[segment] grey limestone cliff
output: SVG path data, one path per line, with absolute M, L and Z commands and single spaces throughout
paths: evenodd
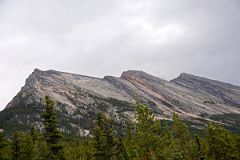
M 123 72 L 121 77 L 106 76 L 103 78 L 98 78 L 62 72 L 52 70 L 46 71 L 35 69 L 33 73 L 27 78 L 26 83 L 20 91 L 6 107 L 4 113 L 12 109 L 17 110 L 16 115 L 11 117 L 4 115 L 11 120 L 18 119 L 15 123 L 26 123 L 21 118 L 17 118 L 25 115 L 27 109 L 36 109 L 32 112 L 28 114 L 27 122 L 41 124 L 40 116 L 38 112 L 42 111 L 44 102 L 44 96 L 47 95 L 53 99 L 56 103 L 56 107 L 61 117 L 61 127 L 64 132 L 74 132 L 83 135 L 89 132 L 93 118 L 98 112 L 103 112 L 112 117 L 116 123 L 124 123 L 125 120 L 134 120 L 134 109 L 133 104 L 137 101 L 141 101 L 149 105 L 158 118 L 170 119 L 174 112 L 186 119 L 200 119 L 211 120 L 205 115 L 219 115 L 232 113 L 236 114 L 240 114 L 240 87 L 229 84 L 184 73 L 175 79 L 168 81 L 146 73 L 142 71 L 136 71 L 132 70 Z

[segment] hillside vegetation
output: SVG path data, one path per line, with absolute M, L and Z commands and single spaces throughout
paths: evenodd
M 157 120 L 154 115 L 149 109 L 149 107 L 139 103 L 136 104 L 136 121 L 127 123 L 121 132 L 114 129 L 113 121 L 103 112 L 96 115 L 94 122 L 93 134 L 87 137 L 67 136 L 63 137 L 57 126 L 57 115 L 55 110 L 53 101 L 45 96 L 45 107 L 41 116 L 44 123 L 44 129 L 40 132 L 36 130 L 34 126 L 26 132 L 16 132 L 11 135 L 4 135 L 4 132 L 0 134 L 0 160 L 93 160 L 178 160 L 240 160 L 240 137 L 228 131 L 217 124 L 209 123 L 201 136 L 197 134 L 190 134 L 188 127 L 175 113 L 173 116 L 173 120 L 171 123 L 164 121 Z

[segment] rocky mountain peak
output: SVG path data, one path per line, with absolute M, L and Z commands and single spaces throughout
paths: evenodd
M 33 72 L 34 73 L 40 73 L 45 71 L 38 69 L 40 68 L 35 68 Z
M 185 77 L 193 77 L 194 75 L 188 73 L 182 72 L 184 73 L 180 73 L 180 75 L 176 78 Z
M 147 73 L 140 70 L 126 70 L 128 71 L 123 71 L 121 76 L 128 75 L 146 75 Z
M 34 69 L 34 70 L 29 76 L 26 80 L 25 85 L 26 86 L 22 87 L 28 89 L 34 87 L 36 84 L 38 80 L 43 73 L 44 72 L 38 69 Z
M 171 81 L 183 79 L 185 80 L 189 79 L 190 80 L 199 80 L 206 81 L 211 80 L 203 77 L 202 77 L 187 73 L 183 72 L 184 73 L 180 73 L 180 75 L 176 78 Z M 213 81 L 212 79 L 211 81 Z
M 117 123 L 127 118 L 134 118 L 134 113 L 132 104 L 139 100 L 149 105 L 158 118 L 171 118 L 172 113 L 176 113 L 185 118 L 191 118 L 206 119 L 201 115 L 212 115 L 233 113 L 240 114 L 240 87 L 221 82 L 200 77 L 185 73 L 181 73 L 177 78 L 171 81 L 167 81 L 142 71 L 134 70 L 123 71 L 121 77 L 105 76 L 104 79 L 50 70 L 46 71 L 35 69 L 26 80 L 26 84 L 7 106 L 8 111 L 16 109 L 22 110 L 21 114 L 23 118 L 20 120 L 15 117 L 11 117 L 11 121 L 15 120 L 16 123 L 25 122 L 26 113 L 34 109 L 35 111 L 30 114 L 30 118 L 35 119 L 39 119 L 39 115 L 37 115 L 37 111 L 44 101 L 44 96 L 47 95 L 56 102 L 56 107 L 61 113 L 63 118 L 67 119 L 72 123 L 61 125 L 65 130 L 70 129 L 80 133 L 82 130 L 91 128 L 91 120 L 93 116 L 99 112 L 110 114 Z M 85 123 L 78 124 L 84 120 Z
M 51 76 L 52 72 L 57 72 L 55 71 L 50 70 L 48 71 L 43 71 L 39 69 L 36 68 L 29 76 L 26 80 L 25 85 L 23 88 L 25 90 L 27 90 L 32 89 L 37 87 L 39 81 L 45 81 L 47 80 L 43 77 L 47 77 Z
M 211 79 L 210 79 L 203 77 L 198 76 L 186 73 L 181 73 L 178 77 L 170 81 L 172 81 L 172 82 L 180 84 L 185 83 L 191 83 L 197 85 L 212 85 L 216 86 L 221 87 L 239 88 L 239 86 L 237 86 L 227 83 Z
M 122 73 L 120 78 L 124 79 L 131 82 L 132 81 L 154 81 L 163 82 L 167 82 L 166 80 L 159 78 L 145 72 L 137 70 L 127 70 L 129 71 L 125 71 Z

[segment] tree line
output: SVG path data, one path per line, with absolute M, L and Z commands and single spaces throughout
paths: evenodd
M 202 136 L 190 134 L 188 126 L 174 113 L 172 123 L 163 123 L 163 121 L 156 119 L 154 115 L 145 104 L 136 103 L 136 121 L 127 125 L 123 132 L 119 133 L 113 129 L 111 118 L 102 113 L 98 114 L 94 122 L 94 127 L 92 136 L 86 137 L 63 137 L 57 126 L 57 119 L 53 102 L 47 95 L 45 98 L 45 111 L 41 116 L 43 120 L 44 127 L 42 132 L 37 131 L 34 125 L 28 133 L 16 132 L 8 138 L 4 136 L 4 132 L 0 134 L 0 160 L 240 160 L 240 137 L 228 131 L 217 124 L 209 123 Z

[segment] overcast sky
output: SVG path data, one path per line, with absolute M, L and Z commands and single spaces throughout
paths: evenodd
M 240 85 L 240 0 L 0 0 L 0 110 L 4 108 L 9 101 L 14 97 L 24 84 L 25 80 L 32 71 L 36 68 L 43 70 L 51 69 L 93 76 L 102 77 L 108 75 L 120 76 L 122 71 L 132 69 L 142 70 L 168 80 L 177 77 L 181 72 L 185 72 Z

